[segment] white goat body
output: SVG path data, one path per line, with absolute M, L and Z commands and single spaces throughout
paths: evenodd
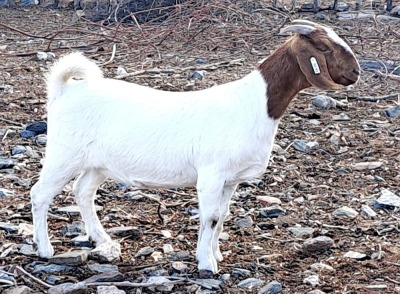
M 238 183 L 258 176 L 263 173 L 267 165 L 279 121 L 268 117 L 266 107 L 266 82 L 257 69 L 240 80 L 200 91 L 175 93 L 157 90 L 122 81 L 103 78 L 98 67 L 80 54 L 73 53 L 62 58 L 53 68 L 48 79 L 48 139 L 45 162 L 39 182 L 32 188 L 32 198 L 35 229 L 35 237 L 40 257 L 51 257 L 54 251 L 48 240 L 46 214 L 51 200 L 69 180 L 78 176 L 74 189 L 89 236 L 97 242 L 98 248 L 113 247 L 115 257 L 119 257 L 119 248 L 104 231 L 93 208 L 93 198 L 96 189 L 106 177 L 134 186 L 155 188 L 196 186 L 199 198 L 201 219 L 197 256 L 200 269 L 217 272 L 217 261 L 223 260 L 218 245 L 218 238 L 222 228 L 223 221 L 228 214 L 229 201 Z
M 99 68 L 96 73 L 90 72 L 87 59 L 79 54 L 70 54 L 62 59 L 55 67 L 50 77 L 60 70 L 61 74 L 60 79 L 48 84 L 48 93 L 55 93 L 61 89 L 60 96 L 50 98 L 48 109 L 48 134 L 47 159 L 51 156 L 60 161 L 65 158 L 75 175 L 86 169 L 96 169 L 108 177 L 124 183 L 140 187 L 182 187 L 195 185 L 201 169 L 210 169 L 223 177 L 226 183 L 235 184 L 256 177 L 265 171 L 277 126 L 277 121 L 269 118 L 266 111 L 266 85 L 260 73 L 256 70 L 241 80 L 200 91 L 188 92 L 170 92 L 158 90 L 118 80 L 102 78 Z M 82 80 L 69 80 L 63 84 L 64 76 L 72 77 L 79 76 Z
M 52 69 L 48 77 L 48 139 L 45 162 L 39 180 L 31 190 L 34 236 L 40 257 L 51 257 L 53 253 L 47 230 L 47 211 L 52 200 L 71 179 L 78 177 L 74 184 L 74 192 L 86 226 L 87 233 L 97 244 L 96 250 L 109 253 L 110 259 L 119 257 L 120 247 L 105 232 L 96 214 L 94 206 L 94 196 L 99 185 L 107 178 L 139 187 L 155 188 L 196 186 L 199 201 L 200 225 L 197 249 L 198 269 L 217 273 L 217 262 L 222 260 L 218 239 L 223 227 L 223 221 L 229 213 L 229 201 L 239 183 L 256 177 L 263 173 L 267 165 L 279 121 L 290 101 L 299 91 L 312 85 L 325 89 L 337 89 L 339 85 L 351 85 L 359 79 L 359 66 L 350 47 L 330 29 L 301 20 L 283 30 L 300 33 L 287 42 L 255 70 L 240 80 L 204 90 L 191 92 L 165 92 L 122 81 L 103 78 L 101 71 L 94 63 L 77 53 L 70 54 L 62 58 Z M 310 60 L 318 67 L 318 71 L 312 71 Z

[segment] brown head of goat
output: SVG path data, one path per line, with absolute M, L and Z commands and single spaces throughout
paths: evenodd
M 313 86 L 326 90 L 335 90 L 340 89 L 340 86 L 347 86 L 357 82 L 360 75 L 360 68 L 357 59 L 349 46 L 330 28 L 307 21 L 300 20 L 294 21 L 288 26 L 282 29 L 281 32 L 295 32 L 297 34 L 288 40 L 283 46 L 278 49 L 261 64 L 259 69 L 267 83 L 268 111 L 269 116 L 276 119 L 280 118 L 283 114 L 294 96 L 301 90 Z

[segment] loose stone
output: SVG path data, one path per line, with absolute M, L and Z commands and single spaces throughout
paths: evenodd
M 47 293 L 50 294 L 81 294 L 87 293 L 87 288 L 85 284 L 86 283 L 80 282 L 78 283 L 66 283 L 55 286 L 49 289 Z
M 309 284 L 314 287 L 315 286 L 319 284 L 319 279 L 318 275 L 311 275 L 311 276 L 304 278 L 303 281 L 304 284 Z
M 296 237 L 299 238 L 306 238 L 311 237 L 315 230 L 313 228 L 305 227 L 291 227 L 287 229 Z
M 345 257 L 353 259 L 364 259 L 366 256 L 366 254 L 353 251 L 351 251 L 347 252 L 344 256 Z
M 49 259 L 49 261 L 56 264 L 75 265 L 81 265 L 85 263 L 87 261 L 88 257 L 88 252 L 84 250 L 79 250 L 75 251 L 72 251 L 56 255 L 55 255 Z
M 108 282 L 119 282 L 124 280 L 124 275 L 121 273 L 117 271 L 111 271 L 109 272 L 105 272 L 100 274 L 94 275 L 84 281 L 86 283 Z
M 237 286 L 240 288 L 250 289 L 261 286 L 264 282 L 262 280 L 254 278 L 249 278 L 244 280 L 240 282 L 239 282 Z
M 355 210 L 349 207 L 345 206 L 344 206 L 337 209 L 332 213 L 333 217 L 341 219 L 352 219 L 357 217 L 359 213 Z
M 282 289 L 282 284 L 277 281 L 273 281 L 262 287 L 258 292 L 258 294 L 277 294 L 281 293 Z
M 116 286 L 98 286 L 97 289 L 97 294 L 125 294 L 126 292 L 117 288 Z
M 326 236 L 320 236 L 315 238 L 306 240 L 303 245 L 303 250 L 308 253 L 312 253 L 327 250 L 331 248 L 333 244 L 333 240 L 330 238 Z

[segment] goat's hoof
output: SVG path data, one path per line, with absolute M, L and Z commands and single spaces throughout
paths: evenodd
M 110 262 L 119 259 L 121 252 L 120 244 L 112 241 L 110 241 L 101 244 L 91 251 L 91 255 L 101 261 Z
M 213 277 L 214 273 L 212 271 L 208 270 L 199 270 L 199 278 L 204 279 L 208 279 Z
M 206 275 L 210 275 L 216 274 L 218 271 L 218 265 L 213 255 L 209 255 L 208 258 L 203 258 L 205 259 L 199 258 L 199 262 L 198 267 L 199 273 L 202 273 Z
M 218 250 L 216 251 L 214 251 L 214 258 L 215 258 L 217 262 L 221 262 L 223 259 L 223 257 L 220 251 Z
M 37 245 L 38 256 L 41 258 L 45 259 L 49 259 L 49 258 L 53 257 L 54 253 L 54 251 L 53 247 L 49 244 L 50 245 L 45 246 L 45 248 L 39 245 Z

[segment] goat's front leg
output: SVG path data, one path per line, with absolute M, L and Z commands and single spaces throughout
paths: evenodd
M 96 213 L 94 201 L 96 191 L 100 184 L 107 178 L 98 171 L 94 170 L 89 170 L 82 173 L 74 184 L 74 192 L 76 196 L 77 203 L 80 209 L 85 225 L 88 236 L 92 238 L 96 243 L 96 247 L 92 252 L 98 252 L 109 261 L 119 258 L 121 252 L 119 243 L 112 241 L 109 235 L 105 231 Z
M 218 270 L 217 261 L 215 258 L 213 251 L 213 243 L 216 227 L 221 217 L 219 204 L 223 193 L 224 184 L 224 180 L 219 178 L 213 173 L 209 171 L 208 172 L 204 171 L 203 173 L 199 173 L 197 184 L 197 188 L 199 204 L 200 220 L 199 236 L 198 240 L 196 256 L 198 261 L 198 269 L 201 271 L 209 271 L 215 274 Z
M 229 214 L 229 206 L 231 198 L 233 194 L 237 187 L 236 183 L 235 185 L 225 185 L 223 189 L 222 196 L 220 199 L 219 206 L 219 216 L 220 216 L 215 230 L 214 237 L 212 243 L 213 252 L 214 256 L 217 261 L 217 262 L 221 262 L 223 259 L 223 257 L 220 251 L 219 243 L 219 239 L 220 235 L 223 230 L 223 224 L 226 218 Z

